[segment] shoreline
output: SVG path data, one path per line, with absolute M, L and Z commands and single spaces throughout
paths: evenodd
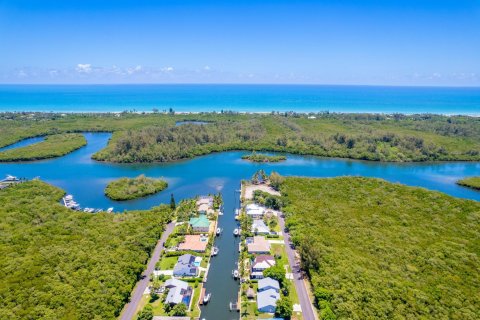
M 417 112 L 367 111 L 362 110 L 356 111 L 347 111 L 311 110 L 301 110 L 297 111 L 289 110 L 258 111 L 236 110 L 223 109 L 223 113 L 219 110 L 197 111 L 174 111 L 172 115 L 191 115 L 214 114 L 230 114 L 230 113 L 242 115 L 269 115 L 273 112 L 281 114 L 288 113 L 292 113 L 300 115 L 319 115 L 332 114 L 347 115 L 351 114 L 356 115 L 364 114 L 373 115 L 391 116 L 396 115 L 412 116 L 419 115 L 426 115 L 452 117 L 462 116 L 465 117 L 480 118 L 480 112 L 476 113 L 445 113 L 423 112 Z M 45 114 L 86 115 L 90 114 L 95 115 L 118 115 L 125 114 L 148 115 L 156 114 L 161 115 L 169 115 L 169 112 L 155 112 L 151 109 L 145 110 L 136 110 L 135 108 L 129 109 L 135 111 L 130 111 L 126 109 L 119 111 L 114 110 L 110 111 L 83 110 L 79 111 L 75 110 L 54 110 L 49 111 L 45 110 L 41 111 L 31 110 L 8 110 L 0 109 L 0 114 L 39 114 Z

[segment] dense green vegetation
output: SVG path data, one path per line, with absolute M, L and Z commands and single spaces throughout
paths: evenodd
M 457 181 L 457 184 L 475 189 L 480 190 L 480 176 L 478 177 L 471 177 L 463 179 Z
M 129 200 L 138 198 L 157 193 L 167 188 L 169 183 L 161 179 L 146 178 L 143 174 L 135 178 L 121 178 L 113 181 L 108 184 L 105 190 L 105 195 L 110 198 L 114 200 Z M 175 209 L 174 205 L 172 208 Z
M 131 113 L 111 114 L 75 114 L 69 115 L 42 113 L 1 113 L 0 118 L 0 147 L 28 137 L 62 132 L 107 131 L 114 133 L 108 146 L 93 157 L 98 160 L 118 162 L 139 162 L 172 161 L 220 151 L 237 150 L 270 151 L 382 161 L 416 161 L 459 160 L 476 161 L 480 160 L 480 118 L 462 116 L 414 115 L 339 114 L 321 113 L 316 115 L 316 119 L 308 119 L 307 115 L 291 113 L 262 115 L 258 114 L 210 113 L 185 115 L 163 114 L 135 114 Z M 184 120 L 189 121 L 195 120 L 208 122 L 208 125 L 186 124 L 176 127 L 175 122 Z
M 254 162 L 277 162 L 284 161 L 288 158 L 287 157 L 283 155 L 270 155 L 258 153 L 253 152 L 253 153 L 246 155 L 242 156 L 242 159 Z
M 135 211 L 118 214 L 103 213 L 91 214 L 70 210 L 60 205 L 59 200 L 65 192 L 40 181 L 30 181 L 0 191 L 0 319 L 115 319 L 128 299 L 135 284 L 144 269 L 147 260 L 162 232 L 165 224 L 171 217 L 171 209 L 167 206 L 163 205 L 148 211 Z
M 7 150 L 0 153 L 0 162 L 25 161 L 37 160 L 63 156 L 87 144 L 85 137 L 81 134 L 69 133 L 71 134 L 59 134 L 47 136 L 44 141 L 27 146 Z
M 477 269 L 480 264 L 480 203 L 451 197 L 441 193 L 386 182 L 378 179 L 345 177 L 329 179 L 288 178 L 280 188 L 288 203 L 284 209 L 288 226 L 301 257 L 302 267 L 308 272 L 313 288 L 315 297 L 323 319 L 476 319 L 480 317 L 480 274 Z

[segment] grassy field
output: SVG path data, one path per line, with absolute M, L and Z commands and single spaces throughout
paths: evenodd
M 379 161 L 422 161 L 457 160 L 480 161 L 480 119 L 471 117 L 457 116 L 413 115 L 333 114 L 325 113 L 316 115 L 316 119 L 308 119 L 307 115 L 287 114 L 252 115 L 227 113 L 221 114 L 210 113 L 190 115 L 156 114 L 74 114 L 70 115 L 39 113 L 0 113 L 0 147 L 7 145 L 28 137 L 57 133 L 91 131 L 114 132 L 109 145 L 93 157 L 98 160 L 116 162 L 163 162 L 189 158 L 214 152 L 231 150 L 272 151 L 311 155 L 360 159 Z M 184 120 L 196 120 L 208 122 L 204 125 L 187 124 L 176 127 L 175 122 Z
M 300 253 L 303 268 L 308 271 L 322 319 L 421 319 L 479 319 L 480 310 L 480 274 L 477 269 L 480 264 L 480 203 L 451 197 L 441 193 L 390 183 L 377 179 L 345 177 L 329 179 L 287 178 L 281 189 L 288 204 L 285 208 L 287 222 Z
M 148 258 L 163 230 L 164 226 L 172 214 L 170 207 L 162 205 L 147 211 L 132 211 L 121 214 L 106 213 L 88 214 L 67 209 L 59 203 L 64 191 L 39 181 L 32 181 L 19 184 L 0 191 L 0 319 L 116 319 L 130 296 L 132 290 L 145 267 Z
M 117 179 L 113 181 L 108 184 L 105 190 L 105 195 L 111 199 L 119 201 L 122 200 L 130 200 L 139 198 L 154 194 L 160 192 L 168 187 L 168 183 L 161 179 L 146 178 L 143 174 L 135 178 L 123 178 Z
M 58 157 L 65 155 L 87 144 L 85 137 L 81 134 L 69 133 L 71 134 L 58 134 L 47 136 L 44 141 L 38 143 L 23 147 L 16 148 L 0 152 L 0 162 L 27 161 L 37 160 Z
M 478 177 L 471 177 L 459 180 L 458 182 L 457 180 L 457 184 L 474 189 L 480 190 L 480 176 Z

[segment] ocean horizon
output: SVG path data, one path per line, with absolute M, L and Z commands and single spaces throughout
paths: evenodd
M 412 87 L 390 86 L 336 85 L 282 85 L 260 84 L 251 85 L 241 84 L 121 84 L 73 85 L 27 85 L 5 84 L 0 86 L 0 112 L 20 112 L 24 111 L 43 112 L 90 113 L 132 111 L 142 112 L 161 111 L 172 109 L 176 112 L 214 112 L 227 111 L 265 113 L 276 111 L 283 112 L 292 111 L 304 113 L 317 112 L 362 113 L 381 113 L 388 114 L 395 113 L 412 114 L 427 113 L 432 114 L 480 116 L 480 87 Z

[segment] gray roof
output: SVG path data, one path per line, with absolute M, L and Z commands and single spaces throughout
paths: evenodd
M 198 267 L 193 264 L 195 260 L 195 256 L 194 256 L 190 254 L 186 254 L 179 257 L 178 261 L 175 265 L 173 270 L 173 274 L 179 276 L 185 275 L 188 276 L 195 276 L 197 275 Z
M 167 296 L 165 300 L 166 303 L 177 304 L 181 302 L 182 302 L 183 296 L 185 292 L 188 288 L 188 283 L 177 279 L 168 279 L 165 283 L 165 287 L 169 288 L 169 290 Z
M 279 298 L 280 298 L 280 294 L 276 291 L 273 289 L 270 289 L 257 293 L 257 303 L 258 309 L 261 309 L 270 306 L 276 307 L 276 303 Z
M 271 288 L 278 292 L 280 289 L 279 282 L 276 280 L 269 277 L 265 278 L 258 281 L 258 289 L 259 293 L 261 291 L 267 290 Z

